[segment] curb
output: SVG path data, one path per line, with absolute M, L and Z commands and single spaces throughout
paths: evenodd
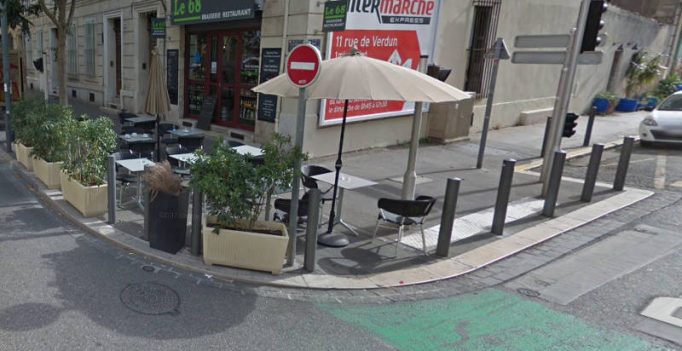
M 542 157 L 533 159 L 521 165 L 515 166 L 515 172 L 522 172 L 527 171 L 531 169 L 539 167 L 543 165 L 544 161 Z M 590 154 L 592 149 L 590 146 L 585 147 L 581 147 L 576 148 L 567 150 L 566 160 L 572 159 L 585 156 Z M 604 149 L 606 150 L 615 148 L 623 145 L 623 139 L 612 141 L 613 142 L 604 143 Z M 640 137 L 635 135 L 635 143 L 640 142 Z

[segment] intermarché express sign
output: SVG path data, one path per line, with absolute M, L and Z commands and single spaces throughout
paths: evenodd
M 172 8 L 172 23 L 181 25 L 236 20 L 255 18 L 255 0 L 171 0 Z

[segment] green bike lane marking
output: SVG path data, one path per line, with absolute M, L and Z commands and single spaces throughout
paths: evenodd
M 630 335 L 593 326 L 571 315 L 552 310 L 542 305 L 496 289 L 488 289 L 477 293 L 443 299 L 375 306 L 361 306 L 341 307 L 337 305 L 317 305 L 322 309 L 343 321 L 368 330 L 399 350 L 487 350 L 539 350 L 602 350 L 625 351 L 662 350 L 647 342 Z

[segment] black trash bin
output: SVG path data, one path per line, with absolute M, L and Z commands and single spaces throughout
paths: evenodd
M 155 196 L 150 194 L 148 196 L 149 200 L 145 218 L 145 227 L 147 231 L 150 247 L 155 249 L 174 254 L 178 252 L 185 244 L 187 225 L 189 194 L 188 190 L 184 190 L 177 196 L 163 192 L 158 192 Z

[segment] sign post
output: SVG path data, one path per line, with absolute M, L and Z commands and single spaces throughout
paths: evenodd
M 499 63 L 500 60 L 508 60 L 510 57 L 505 41 L 501 38 L 497 38 L 495 43 L 488 55 L 488 57 L 494 60 L 491 74 L 489 91 L 487 96 L 487 100 L 483 127 L 481 136 L 476 168 L 481 169 L 486 145 L 488 130 L 489 128 L 495 89 L 498 71 Z
M 286 64 L 287 76 L 292 83 L 299 88 L 299 93 L 298 110 L 295 137 L 295 146 L 302 151 L 303 143 L 306 106 L 306 88 L 315 82 L 320 73 L 321 55 L 318 49 L 314 46 L 306 43 L 297 46 L 289 53 Z M 298 218 L 299 196 L 301 160 L 296 158 L 293 168 L 294 173 L 291 186 L 291 204 L 290 208 L 288 230 L 290 238 L 290 253 L 287 264 L 293 266 L 296 254 L 296 233 Z
M 13 139 L 13 132 L 11 128 L 11 98 L 12 100 L 11 91 L 11 85 L 9 47 L 8 20 L 8 15 L 7 2 L 0 9 L 2 12 L 2 17 L 0 17 L 2 37 L 2 65 L 4 80 L 4 85 L 5 109 L 4 113 L 5 123 L 5 131 L 6 147 L 8 154 L 12 151 L 11 146 Z

